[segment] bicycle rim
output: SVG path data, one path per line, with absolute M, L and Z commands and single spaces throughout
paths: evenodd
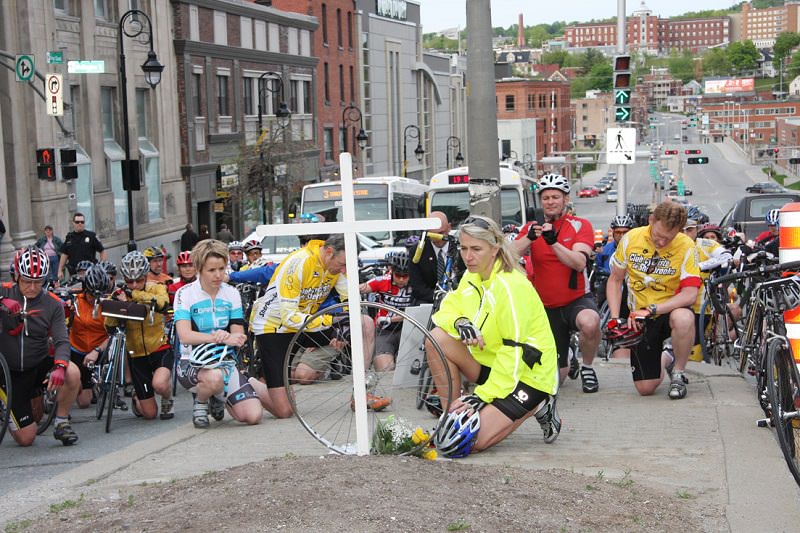
M 284 374 L 288 395 L 296 416 L 305 429 L 316 439 L 336 454 L 357 454 L 357 440 L 354 408 L 352 403 L 353 395 L 352 367 L 348 350 L 344 351 L 333 350 L 332 359 L 338 359 L 342 366 L 336 379 L 325 380 L 324 376 L 310 384 L 300 384 L 289 380 L 295 369 L 306 355 L 301 347 L 305 329 L 301 328 L 291 341 L 285 361 Z M 370 453 L 377 454 L 375 433 L 379 423 L 385 423 L 390 416 L 401 420 L 403 424 L 413 430 L 420 428 L 432 438 L 442 420 L 436 418 L 426 409 L 416 409 L 419 393 L 419 377 L 410 373 L 411 363 L 419 357 L 420 348 L 427 339 L 434 345 L 433 357 L 439 357 L 440 367 L 444 369 L 441 379 L 444 383 L 450 383 L 450 374 L 441 350 L 428 331 L 415 320 L 394 308 L 381 303 L 361 302 L 362 315 L 372 310 L 385 309 L 402 316 L 407 330 L 400 337 L 396 367 L 393 371 L 377 372 L 367 369 L 367 392 L 375 397 L 390 398 L 392 403 L 380 411 L 369 410 L 367 414 L 370 440 Z M 311 323 L 316 316 L 341 311 L 348 304 L 339 304 L 319 311 L 305 323 Z M 437 391 L 445 412 L 449 404 L 450 386 Z M 426 440 L 400 454 L 414 454 L 427 445 Z M 423 406 L 433 399 L 428 395 L 423 401 Z M 321 343 L 316 343 L 314 350 L 325 348 Z
M 0 353 L 0 444 L 5 435 L 8 426 L 10 415 L 12 395 L 12 389 L 10 377 L 10 370 L 3 355 Z
M 432 387 L 432 376 L 430 373 L 426 358 L 423 357 L 423 361 L 421 365 L 418 383 L 416 406 L 417 409 L 421 409 L 425 406 L 427 398 L 431 391 Z
M 43 434 L 51 424 L 55 417 L 57 404 L 56 403 L 56 391 L 50 391 L 44 390 L 42 395 L 43 407 L 43 414 L 41 419 L 37 425 L 37 435 Z
M 777 338 L 770 342 L 767 358 L 769 377 L 767 381 L 772 409 L 772 421 L 778 435 L 779 444 L 790 471 L 796 482 L 800 486 L 800 416 L 798 412 L 800 408 L 800 376 L 791 351 L 785 343 L 784 339 Z
M 120 379 L 119 361 L 121 354 L 119 350 L 116 350 L 110 354 L 111 359 L 110 362 L 111 368 L 109 373 L 110 379 L 107 384 L 106 415 L 105 432 L 110 433 L 112 418 L 117 396 L 117 390 L 119 385 Z

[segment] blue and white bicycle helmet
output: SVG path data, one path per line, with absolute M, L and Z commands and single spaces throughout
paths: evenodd
M 445 419 L 434 437 L 433 442 L 439 453 L 449 458 L 463 458 L 470 454 L 475 444 L 480 427 L 480 413 L 476 410 L 468 410 L 457 412 L 449 412 L 442 415 Z
M 207 368 L 217 368 L 234 361 L 236 357 L 236 352 L 234 347 L 222 344 L 207 343 L 195 346 L 192 351 L 189 358 L 189 364 L 196 367 Z
M 541 193 L 545 190 L 550 189 L 556 189 L 561 191 L 565 194 L 569 194 L 571 189 L 569 181 L 564 177 L 556 173 L 546 173 L 538 180 L 538 192 Z
M 767 214 L 765 218 L 767 225 L 773 225 L 777 226 L 779 219 L 780 209 L 776 208 L 772 208 Z

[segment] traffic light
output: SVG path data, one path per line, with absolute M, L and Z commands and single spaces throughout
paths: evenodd
M 773 157 L 776 158 L 778 157 L 779 152 L 779 148 L 773 148 Z
M 688 164 L 706 164 L 710 161 L 708 157 L 689 157 L 687 161 Z
M 789 158 L 789 163 L 792 164 L 800 164 L 800 157 L 792 157 L 794 158 Z
M 697 149 L 687 149 L 686 151 L 685 149 L 685 154 L 700 154 L 701 152 L 701 150 Z
M 56 181 L 55 149 L 51 148 L 36 149 L 37 171 L 38 178 L 50 181 Z
M 632 83 L 631 85 L 630 55 L 619 55 L 614 57 L 614 67 L 613 80 L 615 107 L 615 122 L 625 122 L 630 120 L 631 116 L 631 111 L 630 104 Z
M 77 179 L 78 175 L 78 169 L 76 165 L 77 157 L 77 153 L 75 149 L 60 149 L 60 159 L 62 179 L 66 181 Z
M 678 154 L 678 150 L 676 149 L 672 149 L 674 150 L 665 150 L 664 154 L 667 155 L 676 155 Z

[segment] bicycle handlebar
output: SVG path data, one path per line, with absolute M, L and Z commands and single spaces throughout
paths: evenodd
M 437 241 L 456 242 L 456 239 L 452 235 L 426 231 L 422 233 L 422 235 L 417 245 L 412 261 L 414 264 L 418 264 L 421 258 L 422 252 L 423 251 L 426 238 Z
M 741 272 L 738 272 L 717 277 L 709 282 L 713 285 L 717 285 L 742 279 L 754 277 L 781 271 L 794 270 L 800 270 L 800 261 L 790 261 L 792 262 L 781 263 L 773 265 L 764 265 L 757 268 Z

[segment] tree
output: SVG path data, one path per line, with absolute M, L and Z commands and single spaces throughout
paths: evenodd
M 800 44 L 800 34 L 793 32 L 782 32 L 777 38 L 773 47 L 774 55 L 774 63 L 777 64 L 781 60 L 785 60 L 789 55 L 792 49 Z
M 728 46 L 727 53 L 728 59 L 732 67 L 738 71 L 751 71 L 756 68 L 757 62 L 760 57 L 760 53 L 751 40 L 744 41 L 735 41 Z
M 526 42 L 531 46 L 537 47 L 541 47 L 543 43 L 549 40 L 553 35 L 548 30 L 547 25 L 542 24 L 526 28 L 525 33 Z
M 589 82 L 588 84 L 590 89 L 598 89 L 607 92 L 611 91 L 613 87 L 613 69 L 612 65 L 606 62 L 601 63 L 596 63 L 591 69 L 588 74 Z
M 565 65 L 569 59 L 569 53 L 563 50 L 554 50 L 554 51 L 543 53 L 541 57 L 541 64 L 558 64 L 560 68 Z
M 791 62 L 787 66 L 787 76 L 789 80 L 793 80 L 795 78 L 800 75 L 800 51 L 793 53 L 791 58 Z
M 668 68 L 670 73 L 674 77 L 682 80 L 683 83 L 686 83 L 692 79 L 694 79 L 694 62 L 690 51 L 685 49 L 681 56 L 674 52 L 668 61 Z
M 703 74 L 709 76 L 718 76 L 725 75 L 731 71 L 731 65 L 726 51 L 720 48 L 715 48 L 707 52 L 704 56 L 702 62 Z

